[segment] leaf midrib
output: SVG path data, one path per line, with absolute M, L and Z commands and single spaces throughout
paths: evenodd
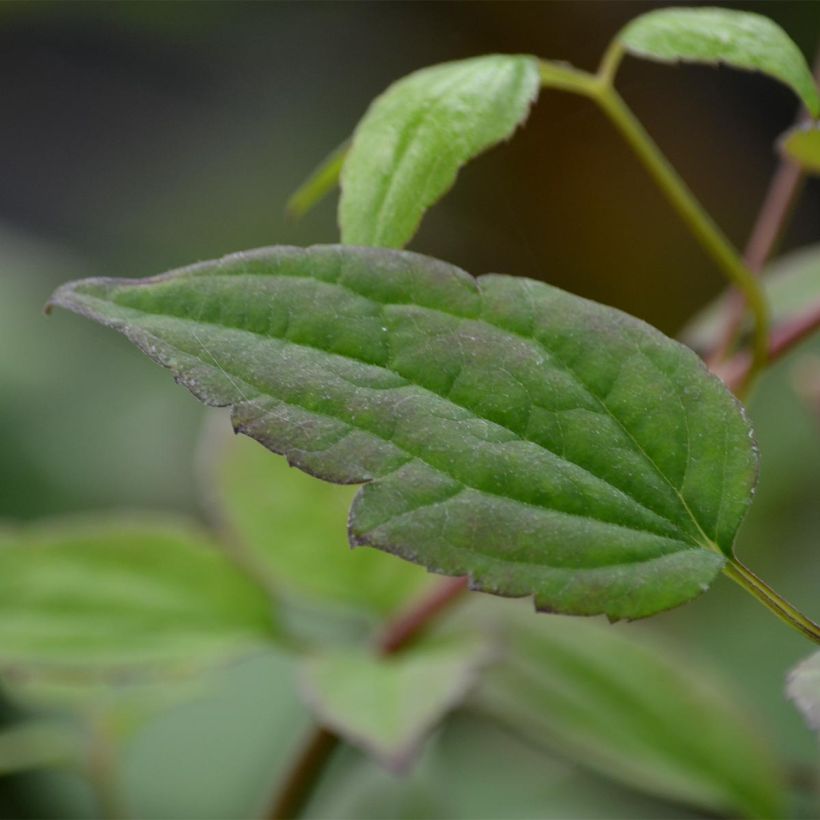
M 342 418 L 287 400 L 268 392 L 265 386 L 248 382 L 244 376 L 235 372 L 230 374 L 260 394 L 299 407 L 308 412 L 315 413 L 375 436 L 403 451 L 411 459 L 417 459 L 456 483 L 474 491 L 530 507 L 534 509 L 600 523 L 609 526 L 649 535 L 661 540 L 682 545 L 687 548 L 699 548 L 703 545 L 693 542 L 678 525 L 662 514 L 648 507 L 640 501 L 587 468 L 554 452 L 540 443 L 521 435 L 507 427 L 477 413 L 474 409 L 456 402 L 426 387 L 408 379 L 401 374 L 387 367 L 351 355 L 335 353 L 313 345 L 248 329 L 160 311 L 148 312 L 114 302 L 121 307 L 147 317 L 162 317 L 199 325 L 248 334 L 264 340 L 273 340 L 311 350 L 326 356 L 353 361 L 382 370 L 403 379 L 407 384 L 388 389 L 400 389 L 404 387 L 413 387 L 428 393 L 468 412 L 476 418 L 505 430 L 521 442 L 529 443 L 542 448 L 560 460 L 581 470 L 630 500 L 638 506 L 671 526 L 680 537 L 676 539 L 670 535 L 585 514 L 579 514 L 538 504 L 508 495 L 497 493 L 487 489 L 470 485 L 439 467 L 432 465 L 425 459 L 375 432 L 354 424 Z M 436 311 L 460 320 L 478 321 L 503 332 L 508 331 L 482 319 L 475 319 L 432 308 L 422 308 Z M 386 307 L 407 305 L 417 307 L 414 303 L 385 303 L 369 300 Z M 327 283 L 341 287 L 364 298 L 354 290 L 339 283 Z M 509 331 L 527 341 L 538 344 L 537 340 Z M 168 341 L 160 337 L 154 337 L 159 341 L 172 347 Z M 310 277 L 295 276 L 291 278 L 300 278 L 318 281 Z M 194 355 L 187 351 L 175 348 L 186 355 Z M 223 363 L 215 362 L 220 369 L 225 369 Z M 357 389 L 362 386 L 352 383 Z M 228 275 L 232 280 L 237 277 Z

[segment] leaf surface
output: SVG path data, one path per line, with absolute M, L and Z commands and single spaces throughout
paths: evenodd
M 20 667 L 31 672 L 91 676 L 97 673 L 115 674 L 166 667 L 183 668 L 245 652 L 275 638 L 269 598 L 232 566 L 204 534 L 178 522 L 122 519 L 110 519 L 93 522 L 65 521 L 7 532 L 0 550 L 0 668 Z
M 119 330 L 207 404 L 232 405 L 234 425 L 304 470 L 330 482 L 367 484 L 354 499 L 349 522 L 350 542 L 378 547 L 446 575 L 470 575 L 474 588 L 506 596 L 533 596 L 537 607 L 575 614 L 605 613 L 612 618 L 638 618 L 681 603 L 701 593 L 722 568 L 751 497 L 756 474 L 756 454 L 742 408 L 692 352 L 637 319 L 538 282 L 498 275 L 475 278 L 454 267 L 414 253 L 320 245 L 309 249 L 282 247 L 239 254 L 144 280 L 91 279 L 62 287 L 52 301 Z
M 342 192 L 338 211 L 342 241 L 348 244 L 398 248 L 406 244 L 414 234 L 425 211 L 450 189 L 461 166 L 488 148 L 510 137 L 527 115 L 540 85 L 537 59 L 524 55 L 490 55 L 428 67 L 413 73 L 393 84 L 373 102 L 354 133 L 352 146 L 341 173 Z
M 487 645 L 475 639 L 461 637 L 444 641 L 429 641 L 397 655 L 378 657 L 364 649 L 348 648 L 306 658 L 302 664 L 302 680 L 304 696 L 322 724 L 331 728 L 352 744 L 373 755 L 389 768 L 398 771 L 406 768 L 427 736 L 449 711 L 461 703 L 490 657 Z
M 395 611 L 427 582 L 429 577 L 420 567 L 394 560 L 391 556 L 371 550 L 351 551 L 346 536 L 347 513 L 355 493 L 355 488 L 319 482 L 292 468 L 247 438 L 231 436 L 230 440 L 219 443 L 211 478 L 215 490 L 214 498 L 229 536 L 238 540 L 277 592 L 277 597 L 305 599 L 314 608 L 350 607 L 381 616 Z
M 619 35 L 619 39 L 628 52 L 635 56 L 665 62 L 685 61 L 712 64 L 721 62 L 738 69 L 759 71 L 789 86 L 815 118 L 820 114 L 820 97 L 805 59 L 797 46 L 781 27 L 764 15 L 725 8 L 667 8 L 652 11 L 638 17 L 626 25 Z
M 790 672 L 787 682 L 787 694 L 800 711 L 809 727 L 816 732 L 820 733 L 820 652 L 816 652 L 798 665 Z
M 531 619 L 519 610 L 504 612 L 506 656 L 486 674 L 474 700 L 477 707 L 519 733 L 576 762 L 643 791 L 732 816 L 782 817 L 782 791 L 778 772 L 754 723 L 738 708 L 733 695 L 704 671 L 649 638 L 593 622 L 557 617 Z
M 794 127 L 785 133 L 779 142 L 780 151 L 797 163 L 807 174 L 820 174 L 820 129 L 816 123 L 811 123 Z

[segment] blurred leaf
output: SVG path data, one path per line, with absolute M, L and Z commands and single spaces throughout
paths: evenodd
M 430 641 L 416 645 L 399 654 L 379 657 L 364 649 L 350 648 L 312 656 L 303 660 L 301 677 L 305 699 L 312 708 L 321 724 L 332 729 L 349 742 L 376 757 L 388 768 L 398 771 L 407 767 L 428 735 L 447 713 L 459 705 L 476 682 L 480 671 L 490 660 L 489 645 L 471 636 L 460 636 L 446 641 Z
M 69 520 L 7 533 L 0 549 L 0 667 L 29 669 L 37 673 L 60 674 L 79 682 L 96 674 L 113 675 L 128 680 L 139 671 L 155 674 L 164 665 L 181 670 L 208 660 L 217 661 L 256 648 L 275 637 L 268 597 L 234 568 L 203 534 L 188 526 L 166 520 L 151 521 L 143 516 L 139 521 L 112 519 L 83 523 Z
M 412 238 L 425 211 L 450 189 L 461 166 L 488 148 L 509 137 L 525 119 L 540 87 L 537 59 L 524 55 L 490 55 L 420 69 L 395 83 L 373 102 L 354 133 L 352 148 L 342 170 L 339 215 L 342 240 L 345 244 L 401 248 Z
M 311 173 L 308 177 L 290 197 L 287 204 L 287 212 L 296 219 L 301 218 L 329 193 L 338 183 L 342 167 L 350 149 L 350 140 L 348 139 L 331 152 Z
M 493 275 L 476 280 L 459 269 L 423 256 L 392 251 L 321 245 L 310 249 L 278 248 L 238 254 L 145 280 L 92 279 L 63 286 L 52 302 L 119 330 L 207 404 L 232 406 L 234 425 L 307 472 L 329 481 L 366 484 L 353 503 L 349 527 L 351 542 L 381 548 L 446 575 L 470 575 L 475 588 L 507 596 L 534 595 L 536 607 L 574 614 L 606 613 L 612 618 L 638 618 L 682 603 L 701 593 L 722 568 L 751 497 L 757 463 L 748 425 L 736 401 L 691 351 L 634 318 L 532 280 Z
M 787 693 L 789 697 L 795 704 L 811 729 L 820 733 L 820 652 L 817 652 L 796 666 L 789 674 L 787 684 Z
M 290 599 L 305 597 L 315 606 L 324 608 L 342 605 L 361 609 L 383 615 L 395 610 L 430 579 L 423 569 L 371 550 L 350 550 L 346 536 L 347 514 L 355 489 L 319 482 L 302 473 L 247 438 L 231 436 L 229 440 L 218 441 L 211 471 L 211 483 L 215 488 L 214 498 L 229 538 L 236 539 L 249 556 L 250 562 L 278 594 Z
M 619 39 L 628 52 L 636 56 L 664 62 L 686 61 L 712 64 L 721 62 L 735 68 L 759 71 L 789 86 L 802 101 L 813 117 L 820 115 L 820 97 L 805 59 L 797 46 L 778 24 L 762 15 L 725 8 L 665 8 L 648 12 L 631 21 L 620 33 Z
M 508 657 L 489 672 L 475 698 L 478 707 L 527 737 L 542 742 L 564 756 L 639 789 L 669 799 L 682 801 L 708 810 L 758 817 L 780 817 L 781 783 L 760 736 L 737 709 L 733 693 L 718 686 L 701 670 L 653 644 L 610 626 L 554 616 L 535 620 L 521 612 L 508 612 L 507 634 Z
M 807 309 L 811 309 L 820 299 L 820 244 L 813 244 L 789 253 L 769 263 L 761 280 L 768 299 L 772 324 L 776 326 L 784 322 L 796 319 Z M 726 313 L 725 295 L 716 299 L 695 315 L 681 332 L 681 338 L 689 345 L 698 351 L 708 351 L 714 347 L 721 332 Z M 747 323 L 747 331 L 752 327 Z
M 779 142 L 779 148 L 785 155 L 800 165 L 806 173 L 815 174 L 820 173 L 820 129 L 816 122 L 793 127 L 783 135 Z
M 79 731 L 66 723 L 54 721 L 32 720 L 6 728 L 0 734 L 0 774 L 5 775 L 30 769 L 77 763 L 81 762 L 84 752 Z

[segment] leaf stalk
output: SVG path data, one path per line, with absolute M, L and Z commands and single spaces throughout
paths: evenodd
M 730 558 L 723 572 L 747 591 L 782 621 L 815 643 L 820 645 L 820 625 L 801 613 L 798 609 L 783 598 L 736 558 Z

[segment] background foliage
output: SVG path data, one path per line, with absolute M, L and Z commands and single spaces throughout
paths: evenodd
M 423 65 L 489 52 L 533 53 L 591 68 L 616 29 L 650 3 L 428 4 L 5 4 L 0 11 L 0 59 L 8 78 L 0 137 L 0 261 L 0 512 L 8 533 L 59 514 L 142 509 L 192 516 L 204 524 L 226 526 L 212 464 L 214 447 L 201 445 L 205 411 L 117 336 L 62 314 L 46 323 L 39 311 L 53 287 L 70 278 L 90 275 L 139 276 L 251 246 L 336 240 L 334 201 L 325 202 L 300 223 L 286 221 L 282 204 L 310 167 L 348 136 L 370 100 L 391 81 Z M 465 168 L 455 189 L 430 213 L 412 247 L 479 273 L 495 270 L 537 278 L 633 313 L 672 334 L 722 287 L 719 277 L 613 132 L 585 100 L 546 91 L 516 139 Z M 198 681 L 160 684 L 139 695 L 139 721 L 121 699 L 83 719 L 80 735 L 93 748 L 114 744 L 124 791 L 136 817 L 242 817 L 259 808 L 309 724 L 290 659 L 267 649 Z M 438 733 L 410 774 L 399 780 L 351 748 L 339 755 L 309 810 L 312 816 L 411 816 L 696 817 L 699 811 L 647 793 L 645 770 L 631 788 L 615 760 L 581 767 L 565 747 L 579 738 L 576 725 L 562 748 L 543 749 L 491 721 L 484 707 L 461 711 Z M 757 76 L 690 66 L 685 70 L 627 61 L 618 84 L 677 167 L 738 246 L 744 241 L 776 159 L 771 144 L 794 117 L 794 97 L 783 87 Z M 820 398 L 820 348 L 815 342 L 766 374 L 750 406 L 762 456 L 761 490 L 738 542 L 743 557 L 797 604 L 816 611 Z M 806 645 L 725 580 L 710 595 L 627 631 L 647 634 L 728 683 L 740 706 L 756 714 L 763 744 L 803 782 L 816 767 L 816 742 L 782 694 L 784 671 L 808 652 Z M 87 817 L 97 811 L 87 779 L 71 767 L 8 777 L 0 783 L 5 816 Z M 363 596 L 369 606 L 349 618 L 315 617 L 312 606 L 289 616 L 324 643 L 363 633 L 388 606 L 380 579 Z M 279 528 L 326 542 L 316 508 L 343 519 L 344 504 L 317 484 L 308 509 L 284 495 L 300 475 L 281 485 Z M 776 19 L 811 55 L 820 23 L 817 4 L 766 2 L 749 6 Z M 87 711 L 70 687 L 45 692 L 13 677 L 6 682 L 5 720 L 17 726 L 23 702 L 70 703 L 73 716 Z M 58 760 L 75 754 L 79 742 L 62 709 L 53 709 L 36 736 L 10 748 L 48 749 Z M 820 212 L 817 182 L 809 182 L 784 248 L 816 241 Z M 347 587 L 313 589 L 296 564 L 286 586 L 349 613 Z M 236 505 L 232 524 L 263 557 L 268 523 Z M 810 793 L 800 786 L 784 789 L 792 815 L 817 816 Z M 424 573 L 387 572 L 400 595 L 425 582 Z M 225 414 L 210 410 L 215 427 L 226 428 Z M 251 475 L 255 453 L 233 479 Z M 259 625 L 254 603 L 248 603 L 248 624 Z M 535 691 L 536 704 L 558 695 Z

